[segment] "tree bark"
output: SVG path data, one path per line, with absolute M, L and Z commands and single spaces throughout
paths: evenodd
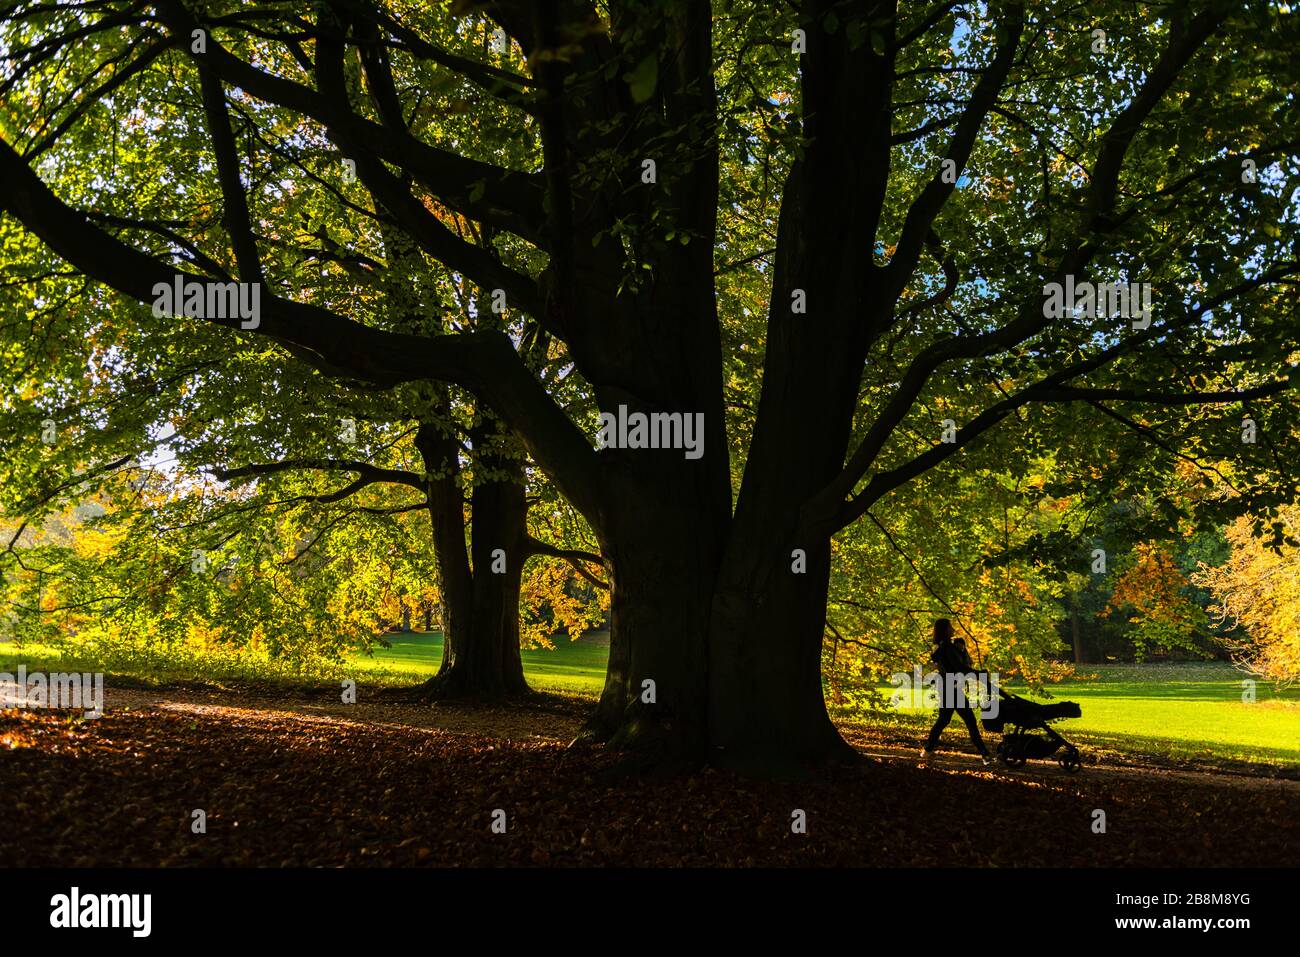
M 1077 603 L 1073 599 L 1071 603 L 1070 615 L 1074 658 L 1075 664 L 1085 664 L 1086 660 L 1079 619 Z
M 416 441 L 429 476 L 428 496 L 440 590 L 443 601 L 443 655 L 438 674 L 422 686 L 424 695 L 438 699 L 462 698 L 492 700 L 528 694 L 519 645 L 519 607 L 526 511 L 521 463 L 484 452 L 483 442 L 475 442 L 481 471 L 493 473 L 494 479 L 477 483 L 471 494 L 470 551 L 467 555 L 464 501 L 460 484 L 459 446 L 453 437 L 428 423 L 421 425 Z M 493 554 L 498 547 L 504 554 L 499 562 Z
M 706 535 L 710 524 L 700 509 L 679 503 L 639 501 L 635 507 L 616 512 L 622 530 L 616 546 L 606 552 L 611 566 L 610 651 L 605 687 L 584 736 L 608 742 L 612 748 L 638 752 L 647 760 L 662 765 L 699 764 L 708 758 L 707 697 L 707 644 L 708 616 L 720 542 Z
M 519 603 L 524 559 L 527 504 L 525 499 L 521 461 L 480 451 L 479 468 L 493 472 L 493 479 L 476 482 L 471 495 L 471 550 L 473 558 L 473 620 L 471 645 L 465 656 L 470 685 L 498 697 L 525 694 L 529 691 L 523 674 L 519 643 Z M 483 449 L 488 438 L 486 428 L 474 434 L 475 449 Z

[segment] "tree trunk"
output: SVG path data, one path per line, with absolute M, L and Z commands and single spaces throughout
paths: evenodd
M 473 567 L 466 551 L 466 531 L 457 442 L 432 425 L 422 424 L 417 439 L 429 480 L 429 509 L 434 532 L 435 556 L 443 602 L 443 655 L 438 674 L 422 686 L 425 696 L 438 699 L 462 698 L 492 700 L 530 693 L 522 671 L 518 618 L 526 511 L 522 464 L 481 450 L 480 471 L 494 478 L 479 482 L 472 491 L 470 536 Z M 473 444 L 476 450 L 486 449 L 486 432 Z
M 710 639 L 709 719 L 715 763 L 748 773 L 783 776 L 800 773 L 806 766 L 854 758 L 855 753 L 842 739 L 828 716 L 823 689 L 821 658 L 830 563 L 829 543 L 805 550 L 806 572 L 792 572 L 793 559 L 785 558 L 754 568 L 753 589 L 748 600 L 737 600 L 737 589 L 720 590 L 715 602 Z
M 1080 626 L 1077 604 L 1072 599 L 1070 614 L 1074 658 L 1075 664 L 1086 664 L 1086 657 L 1083 644 Z
M 636 510 L 638 534 L 625 529 L 607 553 L 611 561 L 610 656 L 602 698 L 583 736 L 637 753 L 638 759 L 661 770 L 707 762 L 761 775 L 797 775 L 807 765 L 855 757 L 828 717 L 822 689 L 821 651 L 830 563 L 829 542 L 807 550 L 807 572 L 792 574 L 789 559 L 744 564 L 751 575 L 748 588 L 719 587 L 719 541 L 701 533 L 710 526 L 700 513 L 679 507 L 647 509 L 643 499 Z
M 826 485 L 843 465 L 852 426 L 866 325 L 856 316 L 840 316 L 834 304 L 861 301 L 870 293 L 850 237 L 828 229 L 826 241 L 794 241 L 794 229 L 805 220 L 838 221 L 830 198 L 806 171 L 783 205 L 763 390 L 739 501 L 732 518 L 725 435 L 709 435 L 701 461 L 683 460 L 680 452 L 647 449 L 602 451 L 610 485 L 601 544 L 612 563 L 611 648 L 606 687 L 589 730 L 614 746 L 642 750 L 658 760 L 696 757 L 760 773 L 797 773 L 803 765 L 852 756 L 828 717 L 821 686 L 821 650 L 830 567 L 829 532 L 800 538 L 800 505 Z M 688 352 L 667 371 L 659 370 L 653 356 L 642 355 L 643 377 L 668 395 L 690 395 L 693 384 L 673 381 L 680 369 L 696 375 Z M 805 287 L 819 296 L 809 315 L 791 313 L 791 289 Z M 654 411 L 676 410 L 696 400 L 708 420 L 724 415 L 701 399 L 662 401 Z M 803 549 L 804 571 L 791 570 L 793 549 Z M 678 280 L 679 315 L 692 303 Z M 654 680 L 655 703 L 643 700 L 646 680 Z M 602 409 L 614 409 L 616 396 L 601 401 Z M 685 261 L 673 275 L 690 275 Z
M 595 214 L 605 197 L 584 197 L 555 207 L 575 217 L 552 228 L 574 241 L 548 267 L 554 313 L 602 411 L 704 413 L 706 440 L 701 460 L 683 460 L 680 450 L 601 449 L 599 488 L 585 510 L 612 566 L 611 645 L 608 679 L 590 731 L 614 746 L 673 757 L 700 757 L 762 771 L 782 771 L 851 754 L 827 716 L 821 685 L 821 650 L 829 576 L 830 528 L 805 529 L 800 507 L 827 486 L 844 468 L 868 343 L 890 318 L 893 289 L 870 259 L 889 172 L 890 115 L 878 91 L 890 84 L 892 65 L 865 45 L 820 30 L 810 32 L 803 81 L 809 145 L 786 184 L 778 229 L 760 402 L 734 517 L 712 244 L 692 241 L 680 246 L 637 239 L 648 274 L 628 291 L 623 282 L 627 255 Z M 702 236 L 716 235 L 716 165 L 701 163 L 673 175 L 675 189 L 628 191 L 632 219 L 664 218 Z M 709 73 L 709 15 L 705 6 L 681 24 L 681 59 Z M 666 117 L 712 115 L 712 88 L 706 83 L 664 99 Z M 628 156 L 648 156 L 660 126 L 649 120 L 627 142 Z M 549 170 L 584 144 L 559 142 L 561 131 L 551 126 Z M 688 138 L 700 137 L 700 156 L 715 161 L 709 126 L 686 124 Z M 791 570 L 792 550 L 799 548 L 807 568 Z
M 706 664 L 708 612 L 716 560 L 697 532 L 706 525 L 688 510 L 640 509 L 634 520 L 639 527 L 637 536 L 620 538 L 618 547 L 608 552 L 611 566 L 610 652 L 605 687 L 586 734 L 619 749 L 636 751 L 658 764 L 699 763 L 708 758 Z
M 606 449 L 601 452 L 611 480 L 601 529 L 602 549 L 609 563 L 610 605 L 610 649 L 605 688 L 581 739 L 606 740 L 612 748 L 638 752 L 639 760 L 665 767 L 701 764 L 708 756 L 707 695 L 708 619 L 730 511 L 730 490 L 725 480 L 726 446 L 720 430 L 706 434 L 703 457 L 688 460 L 681 449 Z M 690 405 L 665 403 L 660 409 L 690 409 Z
M 830 531 L 806 523 L 799 509 L 837 476 L 847 455 L 870 320 L 840 304 L 880 301 L 878 279 L 858 261 L 864 220 L 838 207 L 846 200 L 830 187 L 853 160 L 831 151 L 797 164 L 787 183 L 779 223 L 763 382 L 754 432 L 712 612 L 709 666 L 711 739 L 721 763 L 757 773 L 797 773 L 804 765 L 858 758 L 828 719 L 822 686 L 821 659 L 830 573 Z M 791 305 L 800 291 L 807 296 L 807 313 L 795 313 Z
M 473 557 L 473 632 L 470 647 L 464 657 L 470 686 L 497 697 L 528 693 L 519 648 L 519 604 L 525 549 L 526 505 L 521 462 L 482 452 L 480 466 L 505 476 L 476 483 L 472 492 L 471 550 Z M 487 436 L 476 436 L 475 446 L 480 449 Z

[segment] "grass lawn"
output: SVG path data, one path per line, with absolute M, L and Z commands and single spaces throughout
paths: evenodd
M 288 670 L 272 671 L 253 661 L 225 658 L 198 659 L 181 656 L 169 659 L 165 652 L 114 657 L 103 661 L 89 653 L 46 643 L 28 642 L 20 649 L 12 643 L 0 642 L 0 672 L 14 673 L 21 663 L 30 672 L 62 672 L 101 671 L 151 685 L 162 685 L 193 682 L 221 684 L 233 681 L 282 682 L 304 681 L 311 684 L 348 676 L 379 685 L 410 685 L 436 674 L 442 657 L 442 634 L 436 631 L 386 635 L 390 648 L 375 647 L 372 655 L 356 653 L 346 663 L 328 666 L 323 672 L 299 676 Z M 531 686 L 540 691 L 597 696 L 603 687 L 608 648 L 608 633 L 593 633 L 575 641 L 559 635 L 554 648 L 522 651 L 524 670 Z
M 594 633 L 575 641 L 562 636 L 555 638 L 555 649 L 524 650 L 522 654 L 524 671 L 531 686 L 538 690 L 598 695 L 603 687 L 608 650 L 607 633 Z M 440 632 L 413 633 L 387 635 L 391 648 L 375 648 L 373 657 L 358 655 L 352 661 L 364 673 L 377 673 L 386 676 L 401 675 L 411 683 L 435 675 L 442 656 L 442 636 Z

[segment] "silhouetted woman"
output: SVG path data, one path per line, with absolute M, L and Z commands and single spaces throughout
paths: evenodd
M 971 738 L 985 765 L 990 765 L 992 761 L 982 740 L 974 712 L 964 700 L 950 700 L 953 694 L 953 687 L 946 678 L 951 674 L 967 674 L 973 671 L 973 665 L 962 641 L 953 642 L 953 626 L 948 618 L 940 618 L 934 622 L 933 647 L 930 659 L 943 679 L 940 690 L 939 712 L 921 754 L 921 760 L 925 761 L 932 755 L 943 731 L 949 723 L 954 711 L 961 717 L 967 728 Z

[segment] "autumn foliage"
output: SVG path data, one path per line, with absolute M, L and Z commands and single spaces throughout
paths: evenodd
M 1209 588 L 1217 599 L 1216 611 L 1225 618 L 1240 625 L 1246 635 L 1233 643 L 1233 649 L 1240 662 L 1259 675 L 1275 681 L 1289 683 L 1300 679 L 1300 549 L 1295 540 L 1300 528 L 1300 508 L 1290 504 L 1278 512 L 1288 541 L 1277 548 L 1254 534 L 1251 521 L 1244 516 L 1229 526 L 1227 533 L 1232 549 L 1228 561 L 1218 566 L 1202 566 L 1195 577 L 1197 583 Z

